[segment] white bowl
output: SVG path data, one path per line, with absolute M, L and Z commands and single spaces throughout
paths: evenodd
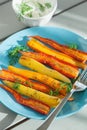
M 21 22 L 22 22 L 27 26 L 41 26 L 47 24 L 51 19 L 56 10 L 57 6 L 57 0 L 46 0 L 47 2 L 51 2 L 51 3 L 53 6 L 52 10 L 48 13 L 47 14 L 40 17 L 34 18 L 35 17 L 31 18 L 24 15 L 20 14 L 20 12 L 18 8 L 18 4 L 19 6 L 23 0 L 13 0 L 12 3 L 13 10 L 14 10 L 17 15 L 17 16 Z

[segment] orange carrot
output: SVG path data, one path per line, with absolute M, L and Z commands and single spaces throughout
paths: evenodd
M 67 84 L 63 85 L 63 88 L 62 85 L 63 83 L 46 75 L 42 74 L 41 74 L 37 72 L 32 71 L 19 68 L 12 66 L 8 66 L 8 69 L 12 72 L 21 76 L 24 76 L 26 78 L 32 79 L 36 81 L 38 81 L 47 85 L 53 89 L 54 90 L 58 90 L 59 92 L 60 93 L 64 95 L 67 93 Z
M 48 94 L 41 92 L 32 88 L 30 88 L 18 83 L 14 83 L 10 81 L 4 80 L 3 79 L 3 83 L 10 88 L 14 90 L 20 94 L 33 99 L 41 102 L 45 104 L 46 104 L 51 107 L 55 107 L 59 102 L 60 104 L 60 99 L 57 97 L 48 95 Z
M 44 53 L 52 56 L 55 57 L 62 62 L 66 64 L 68 64 L 72 66 L 76 67 L 76 66 L 83 69 L 87 67 L 87 65 L 74 59 L 71 57 L 61 52 L 59 52 L 53 49 L 48 47 L 42 43 L 37 40 L 33 38 L 31 39 L 27 42 L 27 45 L 35 51 Z
M 51 89 L 46 85 L 41 83 L 30 80 L 27 78 L 25 78 L 16 74 L 13 73 L 8 70 L 2 69 L 4 70 L 0 70 L 0 79 L 4 80 L 8 80 L 9 81 L 22 83 L 22 84 L 27 86 L 30 87 L 31 87 L 37 90 L 41 91 L 45 93 L 49 93 Z
M 17 102 L 21 104 L 31 108 L 36 111 L 42 114 L 48 115 L 47 114 L 49 113 L 50 109 L 50 107 L 48 105 L 44 104 L 39 101 L 33 99 L 27 98 L 22 97 L 21 95 L 14 90 L 4 85 L 0 84 L 0 88 L 1 87 L 12 94 Z
M 59 43 L 53 40 L 39 36 L 33 36 L 33 38 L 35 38 L 41 41 L 42 42 L 43 42 L 49 45 L 57 50 L 62 52 L 76 59 L 77 60 L 81 61 L 82 62 L 86 62 L 87 60 L 87 52 L 84 52 L 80 50 L 76 49 L 70 48 L 66 45 L 59 44 Z
M 61 73 L 70 78 L 76 78 L 78 76 L 79 72 L 79 70 L 75 67 L 71 66 L 67 64 L 67 65 L 61 62 L 57 59 L 56 58 L 49 55 L 43 53 L 31 52 L 21 52 L 23 51 L 20 52 L 21 54 L 34 59 L 44 64 L 46 64 L 50 66 L 52 68 L 56 70 Z

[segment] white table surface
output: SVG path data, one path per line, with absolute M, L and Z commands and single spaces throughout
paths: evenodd
M 68 11 L 65 12 L 60 14 L 60 15 L 53 17 L 52 20 L 45 26 L 53 26 L 65 28 L 75 32 L 76 33 L 77 33 L 85 38 L 87 38 L 87 2 L 84 3 L 80 5 L 68 10 Z M 84 107 L 84 108 L 74 115 L 62 119 L 54 120 L 50 127 L 49 126 L 48 130 L 75 130 L 73 129 L 82 130 L 86 130 L 87 128 L 87 106 Z M 1 104 L 0 105 L 0 130 L 5 130 L 5 128 L 14 124 L 22 120 L 26 118 L 21 116 L 13 112 L 8 109 Z M 25 130 L 36 130 L 36 128 L 44 121 L 40 120 L 31 119 L 25 122 L 20 125 L 16 126 L 17 127 L 10 129 L 13 130 L 20 130 L 18 129 Z M 8 36 L 11 32 L 12 35 L 12 33 L 25 27 L 23 24 L 21 24 L 17 21 L 15 16 L 13 12 L 12 13 L 14 16 L 14 21 L 15 19 L 14 25 L 16 26 L 14 31 L 14 28 L 10 28 L 10 33 L 8 30 Z M 0 18 L 0 34 L 3 29 L 2 30 L 2 26 L 4 26 L 4 32 L 5 30 L 5 26 L 9 31 L 9 26 L 11 25 L 8 25 L 5 23 L 6 21 L 1 25 L 2 21 Z M 7 31 L 6 33 L 2 33 L 1 38 L 2 38 L 7 35 Z M 80 0 L 76 0 L 78 1 Z M 0 12 L 1 14 L 1 10 Z

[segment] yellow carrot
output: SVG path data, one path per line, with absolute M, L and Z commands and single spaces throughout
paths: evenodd
M 31 87 L 37 90 L 41 91 L 45 93 L 49 93 L 51 89 L 51 88 L 44 84 L 30 80 L 26 78 L 24 78 L 7 70 L 3 69 L 4 70 L 0 70 L 0 79 L 5 80 L 11 81 L 14 82 L 18 82 L 26 86 Z
M 42 74 L 41 74 L 37 72 L 32 71 L 19 68 L 17 68 L 13 66 L 8 66 L 8 69 L 12 72 L 26 78 L 32 79 L 43 83 L 49 86 L 55 90 L 56 90 L 60 91 L 58 92 L 64 95 L 67 93 L 67 86 L 65 83 L 65 86 L 64 84 L 62 88 L 62 82 L 61 82 L 46 75 Z
M 34 50 L 39 52 L 43 52 L 44 53 L 52 56 L 57 58 L 63 62 L 67 63 L 73 66 L 76 66 L 83 69 L 87 67 L 87 65 L 83 63 L 73 59 L 73 58 L 61 52 L 59 52 L 48 47 L 43 44 L 37 40 L 33 38 L 31 39 L 27 42 L 27 45 Z
M 55 107 L 58 103 L 59 105 L 60 99 L 57 97 L 51 96 L 42 92 L 36 90 L 25 86 L 17 83 L 15 83 L 8 81 L 5 80 L 3 81 L 5 85 L 6 85 L 10 88 L 14 90 L 22 95 L 27 96 L 41 102 L 48 105 L 48 106 L 53 107 Z
M 50 107 L 48 105 L 44 104 L 39 101 L 29 98 L 26 98 L 24 97 L 20 94 L 14 90 L 5 85 L 1 84 L 0 83 L 0 87 L 11 93 L 14 97 L 17 102 L 25 106 L 29 107 L 38 112 L 42 114 L 48 115 L 47 114 L 49 113 L 50 109 Z
M 31 36 L 34 38 L 41 41 L 41 42 L 45 42 L 44 43 L 49 45 L 55 49 L 64 53 L 76 59 L 77 60 L 79 60 L 81 62 L 86 62 L 87 60 L 87 52 L 83 52 L 82 50 L 74 49 L 75 48 L 70 48 L 69 46 L 61 44 L 55 41 L 54 40 L 39 36 L 40 35 L 35 35 L 37 36 Z
M 40 53 L 36 52 L 27 52 L 21 51 L 20 53 L 25 56 L 28 57 L 32 58 L 43 64 L 50 66 L 51 68 L 59 72 L 69 78 L 73 78 L 71 79 L 75 78 L 74 79 L 78 76 L 79 72 L 79 69 L 76 67 L 74 67 L 72 66 L 61 62 L 57 59 L 52 56 L 42 53 L 38 52 Z
M 53 78 L 60 80 L 64 82 L 70 83 L 71 82 L 70 79 L 65 76 L 57 71 L 49 68 L 37 61 L 31 58 L 25 56 L 21 56 L 19 60 L 19 63 L 22 64 L 22 65 L 32 69 L 33 70 L 34 70 L 42 74 L 45 74 Z

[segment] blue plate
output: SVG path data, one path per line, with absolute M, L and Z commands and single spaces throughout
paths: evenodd
M 7 67 L 9 63 L 8 64 L 8 60 L 7 53 L 8 55 L 8 50 L 16 46 L 17 45 L 22 45 L 26 44 L 27 39 L 28 40 L 27 36 L 36 35 L 40 35 L 44 37 L 50 38 L 62 44 L 69 44 L 76 43 L 79 49 L 84 51 L 87 52 L 87 41 L 85 39 L 78 35 L 68 30 L 62 29 L 63 28 L 49 27 L 32 27 L 34 28 L 29 28 L 16 33 L 11 36 L 4 41 L 3 44 L 0 45 L 0 66 Z M 22 105 L 18 104 L 10 94 L 1 88 L 0 89 L 0 99 L 1 103 L 2 103 L 7 107 L 13 111 L 21 115 L 29 118 L 40 119 L 44 119 L 47 117 L 43 115 L 36 112 L 29 108 Z M 87 90 L 84 90 L 86 91 L 75 93 L 74 96 L 75 100 L 71 102 L 67 102 L 65 106 L 63 108 L 60 113 L 57 117 L 58 120 L 58 118 L 62 118 L 75 114 L 77 112 L 87 104 Z M 18 64 L 15 66 L 19 66 Z

